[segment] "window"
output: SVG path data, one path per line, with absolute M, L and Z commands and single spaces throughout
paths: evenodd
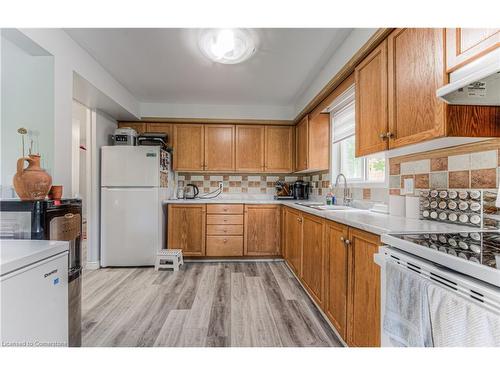
M 379 154 L 366 157 L 355 158 L 355 117 L 354 86 L 351 87 L 333 101 L 331 108 L 331 118 L 333 139 L 332 156 L 332 172 L 333 178 L 340 173 L 344 174 L 349 182 L 370 183 L 383 183 L 385 180 L 385 168 L 386 160 L 384 154 Z

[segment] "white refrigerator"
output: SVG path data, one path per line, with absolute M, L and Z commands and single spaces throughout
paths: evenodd
M 163 208 L 162 201 L 170 196 L 174 188 L 173 174 L 170 165 L 170 154 L 158 146 L 104 146 L 101 150 L 101 267 L 146 266 L 153 265 L 157 251 L 165 247 L 165 229 L 166 215 Z

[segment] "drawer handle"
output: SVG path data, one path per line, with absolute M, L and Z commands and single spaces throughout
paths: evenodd
M 226 222 L 229 220 L 225 219 L 222 221 Z
M 225 208 L 224 207 L 223 211 L 227 211 L 229 209 Z
M 227 230 L 225 229 L 222 231 L 225 233 L 227 233 Z

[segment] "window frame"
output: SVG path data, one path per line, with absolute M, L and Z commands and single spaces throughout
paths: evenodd
M 386 187 L 389 178 L 388 175 L 388 158 L 386 152 L 381 152 L 372 155 L 360 157 L 362 160 L 362 170 L 361 172 L 362 178 L 346 178 L 347 182 L 352 186 L 357 187 Z M 334 137 L 331 138 L 331 157 L 330 170 L 332 178 L 332 184 L 338 174 L 341 173 L 341 143 L 352 136 L 356 137 L 356 133 L 354 130 L 354 134 L 339 140 L 334 140 Z M 328 109 L 330 116 L 331 135 L 334 135 L 334 113 L 336 108 L 344 108 L 352 103 L 355 103 L 355 97 L 353 93 L 355 89 L 354 84 L 339 96 L 339 100 L 334 101 Z M 383 156 L 385 160 L 385 168 L 384 179 L 380 181 L 368 180 L 368 159 L 377 155 Z M 354 110 L 355 112 L 355 106 L 353 106 Z

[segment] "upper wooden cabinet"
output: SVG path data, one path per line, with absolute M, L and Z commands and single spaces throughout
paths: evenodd
M 205 133 L 204 137 L 205 143 L 204 147 L 205 161 L 204 170 L 209 171 L 234 171 L 235 167 L 235 160 L 234 143 L 235 129 L 234 125 L 205 125 Z
M 324 258 L 323 235 L 323 219 L 314 215 L 302 214 L 302 231 L 303 235 L 302 240 L 302 278 L 305 285 L 310 294 L 319 305 L 323 307 L 324 289 Z
M 348 269 L 348 247 L 345 241 L 348 237 L 348 227 L 344 225 L 327 220 L 325 226 L 325 292 L 324 311 L 327 316 L 343 339 L 346 341 L 347 323 L 346 324 L 347 314 Z
M 387 73 L 387 41 L 383 41 L 380 45 L 365 58 L 355 69 L 355 97 L 356 135 L 355 139 L 356 143 L 356 156 L 358 157 L 386 150 L 388 146 L 388 131 L 389 131 L 387 102 L 388 98 L 387 89 L 388 82 Z
M 179 204 L 168 205 L 168 219 L 167 242 L 169 248 L 173 248 L 182 249 L 185 256 L 205 256 L 205 241 L 206 205 L 202 204 L 187 204 L 185 205 Z
M 264 171 L 265 165 L 265 126 L 249 125 L 236 125 L 236 140 L 235 144 L 236 152 L 235 162 L 237 171 Z
M 436 96 L 436 90 L 444 84 L 445 80 L 443 63 L 444 29 L 420 28 L 407 28 L 405 29 L 397 29 L 388 36 L 388 71 L 389 133 L 389 147 L 394 148 L 420 142 L 445 135 L 445 104 Z
M 245 205 L 244 214 L 244 255 L 253 256 L 270 256 L 279 255 L 281 251 L 281 213 L 279 205 Z
M 293 171 L 293 145 L 294 137 L 293 135 L 294 127 L 290 126 L 265 126 L 265 172 L 288 173 Z
M 347 342 L 349 346 L 366 347 L 377 347 L 381 345 L 380 338 L 380 268 L 374 261 L 374 254 L 377 252 L 380 245 L 380 237 L 376 235 L 354 228 L 349 228 L 349 252 L 348 299 L 348 308 L 347 315 L 348 319 Z
M 436 90 L 449 81 L 444 69 L 445 29 L 417 28 L 394 29 L 395 30 L 355 68 L 356 94 L 356 156 L 362 156 L 421 142 L 444 136 L 469 137 L 500 137 L 500 129 L 497 125 L 500 114 L 500 107 L 447 105 L 436 96 Z
M 204 138 L 204 126 L 197 124 L 174 124 L 173 129 L 173 169 L 181 171 L 203 171 L 205 163 L 204 158 L 205 155 L 204 150 L 205 143 Z
M 147 131 L 147 128 L 146 123 L 142 122 L 118 122 L 118 128 L 122 128 L 127 127 L 134 129 L 138 134 L 143 133 Z
M 314 171 L 325 170 L 329 168 L 329 139 L 330 131 L 329 114 L 323 113 L 311 118 L 308 114 L 296 125 L 296 148 L 295 171 Z
M 476 28 L 472 29 L 456 28 L 448 28 L 446 31 L 446 68 L 449 73 L 469 63 L 491 51 L 500 47 L 500 28 Z

